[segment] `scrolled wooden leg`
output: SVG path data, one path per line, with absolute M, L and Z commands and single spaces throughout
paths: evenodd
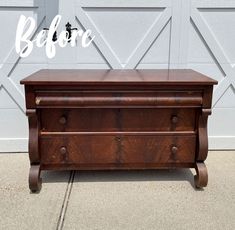
M 199 188 L 206 187 L 208 182 L 208 175 L 206 165 L 202 162 L 196 162 L 195 169 L 196 169 L 196 173 L 197 173 L 194 177 L 195 184 L 196 188 Z
M 29 188 L 33 193 L 39 191 L 40 191 L 41 187 L 42 181 L 40 177 L 40 165 L 31 165 L 29 175 Z

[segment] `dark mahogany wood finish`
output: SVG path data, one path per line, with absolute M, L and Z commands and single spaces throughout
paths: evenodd
M 208 178 L 205 163 L 208 150 L 207 119 L 211 112 L 211 105 L 213 86 L 216 81 L 192 70 L 41 70 L 20 81 L 25 87 L 27 113 L 29 121 L 29 155 L 31 167 L 29 174 L 29 187 L 31 191 L 38 191 L 41 187 L 41 181 L 40 174 L 41 170 L 79 170 L 120 169 L 150 169 L 183 167 L 196 169 L 195 183 L 196 187 L 203 187 L 207 185 Z

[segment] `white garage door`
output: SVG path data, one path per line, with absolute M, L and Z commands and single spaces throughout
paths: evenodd
M 130 1 L 122 0 L 70 0 L 41 1 L 37 0 L 0 0 L 0 26 L 1 30 L 0 43 L 0 151 L 27 151 L 28 124 L 25 114 L 24 93 L 23 88 L 19 83 L 20 79 L 42 68 L 125 68 L 129 69 L 138 68 L 191 68 L 208 75 L 219 81 L 214 91 L 213 113 L 209 120 L 209 149 L 235 149 L 235 68 L 235 22 L 235 1 L 219 0 L 134 0 Z M 38 31 L 45 27 L 49 27 L 51 21 L 56 14 L 62 14 L 62 20 L 58 31 L 65 29 L 65 24 L 69 21 L 73 27 L 91 29 L 95 37 L 94 44 L 88 48 L 81 48 L 79 41 L 76 47 L 57 48 L 56 58 L 52 59 L 47 59 L 44 48 L 34 48 L 33 52 L 28 58 L 19 58 L 14 49 L 15 35 L 18 19 L 21 14 L 34 17 L 38 26 Z

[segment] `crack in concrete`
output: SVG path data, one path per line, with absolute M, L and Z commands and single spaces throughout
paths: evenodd
M 56 230 L 62 230 L 63 228 L 65 218 L 68 205 L 70 196 L 72 190 L 72 186 L 73 184 L 76 171 L 72 170 L 74 171 L 71 171 L 70 176 L 69 178 L 67 187 L 65 193 L 64 198 L 61 209 L 59 217 L 57 224 Z

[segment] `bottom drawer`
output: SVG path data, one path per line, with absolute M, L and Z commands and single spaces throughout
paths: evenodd
M 99 165 L 111 164 L 115 165 L 126 164 L 169 163 L 193 163 L 195 159 L 195 153 L 196 139 L 195 135 L 184 136 L 184 135 L 177 136 L 169 135 L 162 136 L 150 135 L 95 135 L 68 135 L 64 136 L 60 135 L 46 135 L 40 137 L 40 143 L 41 161 L 43 165 L 52 164 L 92 164 Z

